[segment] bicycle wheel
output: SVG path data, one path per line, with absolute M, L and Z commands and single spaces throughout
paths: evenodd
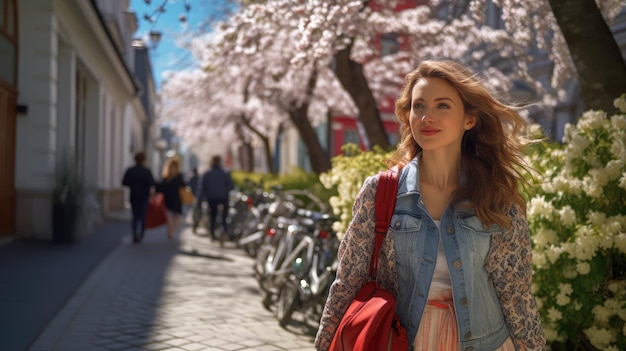
M 298 288 L 295 282 L 288 280 L 282 287 L 279 293 L 276 314 L 278 320 L 281 327 L 285 328 L 287 324 L 291 319 L 292 314 L 296 310 L 299 300 Z
M 273 294 L 272 294 L 269 292 L 262 289 L 261 290 L 261 296 L 262 304 L 265 309 L 269 311 L 271 311 L 271 307 L 273 304 Z

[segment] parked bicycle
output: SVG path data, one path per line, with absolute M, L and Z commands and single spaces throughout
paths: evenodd
M 255 259 L 254 274 L 258 282 L 262 297 L 263 306 L 269 310 L 273 310 L 280 325 L 284 327 L 291 321 L 294 312 L 299 311 L 309 320 L 319 320 L 327 297 L 329 288 L 335 277 L 337 262 L 336 256 L 339 245 L 339 241 L 331 226 L 336 219 L 330 212 L 330 207 L 307 189 L 284 190 L 280 185 L 265 191 L 261 185 L 248 181 L 245 188 L 231 192 L 229 212 L 227 218 L 228 230 L 221 235 L 222 242 L 231 241 Z M 203 213 L 208 213 L 208 206 L 204 204 Z M 202 223 L 206 225 L 209 221 L 205 219 Z
M 316 311 L 315 306 L 319 304 L 319 299 L 324 299 L 324 291 L 333 279 L 332 265 L 338 246 L 338 241 L 331 227 L 336 218 L 331 215 L 299 208 L 291 217 L 278 217 L 275 226 L 268 231 L 268 236 L 257 257 L 255 265 L 255 275 L 258 281 L 262 296 L 262 302 L 265 308 L 270 309 L 278 302 L 276 313 L 281 325 L 285 325 L 289 321 L 294 310 L 298 308 L 305 312 L 311 312 Z M 301 291 L 296 291 L 292 283 L 286 289 L 284 285 L 292 281 L 301 284 Z
M 257 257 L 258 250 L 265 240 L 270 230 L 276 226 L 278 217 L 289 218 L 295 216 L 295 212 L 299 209 L 311 207 L 324 211 L 328 208 L 319 198 L 309 191 L 297 189 L 293 190 L 283 190 L 281 186 L 276 186 L 265 196 L 260 204 L 250 211 L 251 216 L 247 220 L 246 227 L 239 241 L 239 245 L 252 257 Z
M 339 245 L 339 241 L 335 233 L 332 229 L 332 223 L 336 220 L 333 216 L 312 211 L 300 211 L 300 214 L 312 219 L 315 224 L 310 228 L 308 239 L 303 240 L 304 245 L 299 245 L 289 257 L 296 257 L 292 262 L 292 272 L 283 283 L 280 288 L 277 298 L 276 316 L 281 326 L 285 327 L 291 319 L 293 313 L 298 310 L 311 320 L 319 320 L 321 316 L 331 283 L 334 281 L 338 261 L 336 255 Z

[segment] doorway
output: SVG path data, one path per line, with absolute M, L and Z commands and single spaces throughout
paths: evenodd
M 7 236 L 14 233 L 15 227 L 15 212 L 16 202 L 15 179 L 15 158 L 17 103 L 17 57 L 18 47 L 17 0 L 0 0 L 0 236 Z
M 15 151 L 16 129 L 16 92 L 0 82 L 0 236 L 6 236 L 14 233 L 15 221 L 15 206 L 16 202 L 15 185 Z

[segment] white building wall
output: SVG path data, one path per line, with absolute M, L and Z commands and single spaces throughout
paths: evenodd
M 109 49 L 104 51 L 101 45 L 92 45 L 95 40 L 81 40 L 77 45 L 81 46 L 80 52 L 83 53 L 85 67 L 93 78 L 93 83 L 90 94 L 97 90 L 103 95 L 99 98 L 91 97 L 89 105 L 94 114 L 98 116 L 98 123 L 88 120 L 87 125 L 90 135 L 85 139 L 92 144 L 85 146 L 85 156 L 96 155 L 100 163 L 89 166 L 86 178 L 92 191 L 100 197 L 102 210 L 106 213 L 122 210 L 124 206 L 124 190 L 121 184 L 124 168 L 132 164 L 132 150 L 130 141 L 123 142 L 122 136 L 127 133 L 129 129 L 123 129 L 122 120 L 126 118 L 146 120 L 137 110 L 128 108 L 129 105 L 138 103 L 134 85 L 127 75 L 131 68 L 123 66 L 116 51 L 110 48 L 110 40 L 103 31 L 91 33 L 99 39 L 95 43 L 108 43 Z M 128 65 L 131 40 L 130 36 L 123 35 L 120 42 L 125 42 L 128 47 L 120 51 L 126 53 L 124 59 Z M 82 25 L 89 26 L 88 22 Z
M 115 118 L 116 114 L 114 107 L 111 103 L 108 95 L 104 94 L 104 110 L 103 117 L 104 115 L 102 134 L 102 138 L 104 143 L 103 150 L 103 174 L 101 187 L 104 187 L 112 185 L 112 173 L 114 170 L 115 164 L 114 159 L 117 155 L 114 153 L 116 142 Z
M 119 104 L 119 101 L 112 98 L 109 94 L 105 94 L 105 108 L 106 112 L 104 113 L 102 138 L 104 143 L 102 153 L 103 157 L 102 176 L 99 183 L 99 187 L 103 189 L 108 189 L 119 188 L 121 185 L 121 179 L 126 166 L 133 164 L 130 149 L 131 141 L 127 141 L 123 136 L 128 133 L 124 126 L 124 121 L 128 116 L 128 104 Z
M 16 232 L 27 237 L 41 238 L 48 236 L 51 220 L 50 200 L 54 183 L 57 118 L 57 89 L 56 85 L 58 44 L 57 36 L 58 20 L 53 11 L 51 1 L 24 0 L 19 2 L 20 43 L 19 47 L 18 90 L 18 102 L 28 107 L 28 114 L 18 116 L 17 125 L 15 184 L 17 194 L 16 209 Z M 36 23 L 37 25 L 23 25 L 26 23 Z
M 17 121 L 16 166 L 17 213 L 16 232 L 22 237 L 51 238 L 51 207 L 55 181 L 56 162 L 64 150 L 77 150 L 76 171 L 81 174 L 85 189 L 98 197 L 103 210 L 114 210 L 123 204 L 122 176 L 125 168 L 132 163 L 132 153 L 129 126 L 140 125 L 145 116 L 136 96 L 136 87 L 117 51 L 111 45 L 110 38 L 100 25 L 99 19 L 90 0 L 19 0 L 19 42 L 18 102 L 28 107 L 28 113 L 19 117 Z M 85 83 L 85 110 L 77 111 L 77 82 L 78 74 Z M 134 129 L 134 151 L 142 143 L 143 133 L 141 127 Z M 131 40 L 126 45 L 130 48 Z
M 56 34 L 58 22 L 49 1 L 39 1 L 38 6 L 34 5 L 34 0 L 25 0 L 20 4 L 31 5 L 20 9 L 20 23 L 31 21 L 40 24 L 36 26 L 20 27 L 20 35 L 30 39 L 20 43 L 19 48 L 20 65 L 18 75 L 19 103 L 28 106 L 28 114 L 17 119 L 16 172 L 16 189 L 47 190 L 52 188 L 54 180 L 54 154 L 56 139 L 56 116 L 57 91 L 55 83 L 57 76 L 56 58 L 58 47 L 58 42 Z
M 69 46 L 60 39 L 59 44 L 58 69 L 58 80 L 57 84 L 58 88 L 57 115 L 57 137 L 56 149 L 61 150 L 62 144 L 66 144 L 73 150 L 75 146 L 76 124 L 75 102 L 76 98 L 76 75 L 77 63 L 76 52 Z
M 103 161 L 105 159 L 104 146 L 105 141 L 102 135 L 103 132 L 105 111 L 104 104 L 106 100 L 103 93 L 103 88 L 95 79 L 88 79 L 87 90 L 86 109 L 84 131 L 84 142 L 82 146 L 83 152 L 81 161 L 83 165 L 82 169 L 84 176 L 84 186 L 90 191 L 96 191 L 101 185 Z
M 130 147 L 128 144 L 122 142 L 123 133 L 126 133 L 123 127 L 123 122 L 126 117 L 125 111 L 121 111 L 124 113 L 116 114 L 110 114 L 109 117 L 112 134 L 106 138 L 111 141 L 111 145 L 109 147 L 108 158 L 110 165 L 108 169 L 107 168 L 108 179 L 105 179 L 105 187 L 114 189 L 121 187 L 122 177 L 126 167 L 134 163 L 131 156 Z
M 130 22 L 128 17 L 135 17 L 126 12 L 129 8 L 130 4 L 130 0 L 97 0 L 96 3 L 107 25 L 115 43 L 123 57 L 127 65 L 132 71 L 134 59 L 134 50 L 127 44 L 130 43 L 137 28 L 135 23 L 131 20 Z

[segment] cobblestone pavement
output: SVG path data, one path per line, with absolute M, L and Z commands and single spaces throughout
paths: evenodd
M 295 321 L 284 329 L 280 327 L 272 312 L 263 308 L 256 281 L 252 276 L 252 258 L 227 243 L 223 247 L 204 236 L 192 234 L 189 228 L 182 229 L 180 237 L 168 242 L 164 228 L 147 231 L 144 241 L 137 245 L 130 243 L 130 238 L 124 239 L 123 244 L 105 259 L 29 349 L 30 351 L 51 350 L 69 351 L 140 350 L 165 350 L 169 351 L 222 350 L 313 350 L 313 337 L 317 324 L 300 316 L 294 316 Z

